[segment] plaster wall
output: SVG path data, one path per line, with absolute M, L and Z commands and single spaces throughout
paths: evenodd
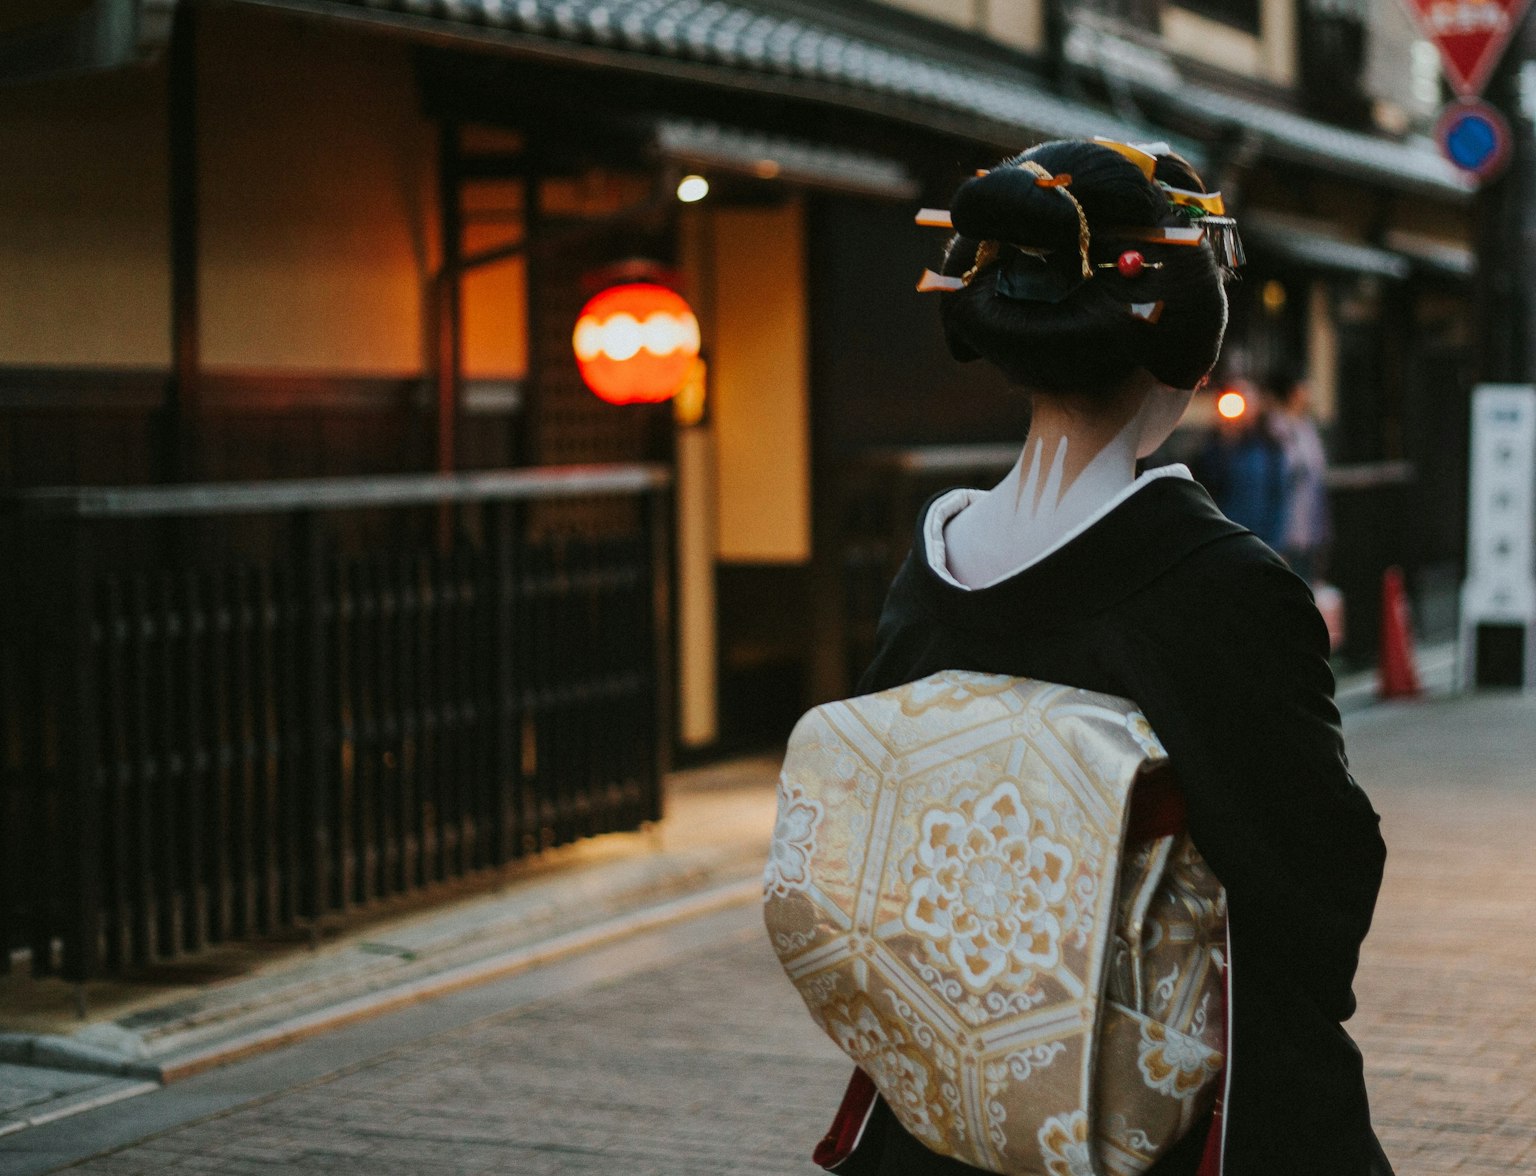
M 199 11 L 200 316 L 202 364 L 209 371 L 407 377 L 424 374 L 430 354 L 430 291 L 439 256 L 436 180 L 437 128 L 419 112 L 408 45 L 265 13 L 211 8 Z M 166 369 L 171 364 L 166 77 L 163 65 L 9 88 L 0 107 L 0 325 L 0 365 Z M 516 378 L 527 370 L 523 266 L 515 259 L 473 273 L 464 282 L 465 373 L 477 378 Z M 470 250 L 516 237 L 521 210 L 517 192 L 475 195 L 465 244 Z
M 994 39 L 1009 46 L 1029 52 L 1037 52 L 1045 48 L 1044 12 L 1042 0 L 995 0 L 987 5 L 981 27 Z
M 1294 84 L 1296 68 L 1295 0 L 1262 0 L 1260 7 L 1260 33 L 1256 36 L 1172 4 L 1163 6 L 1161 20 L 1161 32 L 1167 47 L 1177 53 L 1233 73 L 1264 80 L 1279 86 Z
M 717 456 L 717 541 L 720 560 L 750 563 L 802 563 L 811 556 L 811 511 L 808 344 L 803 206 L 793 203 L 774 208 L 720 209 L 712 220 L 712 267 L 715 280 L 708 302 L 714 311 L 711 398 Z
M 963 28 L 982 33 L 1003 44 L 1027 51 L 1037 51 L 1043 47 L 1043 13 L 1041 0 L 884 0 L 891 6 Z
M 409 45 L 282 17 L 213 10 L 204 30 L 202 69 L 204 360 L 207 367 L 368 375 L 413 375 L 427 372 L 431 348 L 431 290 L 439 259 L 437 184 L 438 129 L 419 110 Z M 516 378 L 526 372 L 525 272 L 515 258 L 470 273 L 463 284 L 463 367 L 469 378 Z M 517 185 L 482 186 L 466 194 L 465 249 L 471 251 L 516 239 L 523 207 Z
M 942 21 L 964 27 L 973 27 L 976 16 L 976 0 L 884 0 L 889 6 L 899 8 Z
M 1328 282 L 1320 279 L 1312 282 L 1308 291 L 1307 330 L 1309 363 L 1307 377 L 1310 386 L 1312 412 L 1324 424 L 1332 424 L 1338 417 L 1338 334 L 1334 308 Z
M 163 71 L 144 69 L 7 88 L 0 103 L 0 318 L 0 365 L 164 368 L 170 363 L 170 311 Z
M 421 372 L 426 348 L 424 284 L 434 263 L 433 127 L 415 113 L 408 53 L 403 45 L 347 37 L 301 22 L 210 10 L 200 32 L 200 140 L 203 360 L 206 367 L 379 375 Z

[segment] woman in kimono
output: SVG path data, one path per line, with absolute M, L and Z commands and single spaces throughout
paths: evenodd
M 1161 148 L 1062 140 L 1041 145 L 962 186 L 950 211 L 955 232 L 940 275 L 928 274 L 925 288 L 941 290 L 943 326 L 955 357 L 994 363 L 1033 400 L 1031 430 L 1016 468 L 992 491 L 948 491 L 926 504 L 880 620 L 876 655 L 858 689 L 871 694 L 948 668 L 1024 676 L 1133 699 L 1161 738 L 1177 774 L 1193 842 L 1227 890 L 1231 957 L 1228 1059 L 1222 1115 L 1192 1131 L 1150 1171 L 1155 1176 L 1391 1176 L 1371 1126 L 1360 1053 L 1341 1026 L 1356 1007 L 1351 985 L 1381 879 L 1385 852 L 1374 810 L 1349 773 L 1333 691 L 1327 632 L 1305 584 L 1256 536 L 1226 519 L 1182 465 L 1136 472 L 1136 463 L 1164 442 L 1217 358 L 1226 318 L 1223 260 L 1211 250 L 1217 232 L 1191 232 L 1219 208 L 1188 164 Z M 978 1170 L 927 1150 L 878 1102 L 844 1171 L 879 1176 L 949 1176 Z

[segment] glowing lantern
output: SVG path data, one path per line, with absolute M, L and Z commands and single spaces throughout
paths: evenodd
M 588 387 L 603 400 L 615 404 L 664 402 L 674 396 L 688 379 L 700 350 L 699 323 L 685 300 L 674 291 L 654 283 L 638 282 L 611 287 L 592 298 L 582 309 L 573 334 L 573 344 L 581 376 Z
M 1242 394 L 1234 390 L 1230 390 L 1220 394 L 1216 405 L 1218 413 L 1227 420 L 1235 420 L 1241 417 L 1246 411 L 1247 406 L 1246 401 Z

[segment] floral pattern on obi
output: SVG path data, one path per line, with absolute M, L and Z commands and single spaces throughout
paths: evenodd
M 916 1137 L 931 1144 L 940 1144 L 953 1129 L 950 1101 L 944 1095 L 945 1078 L 905 1024 L 893 1017 L 882 1017 L 866 995 L 860 992 L 851 999 L 836 999 L 821 1010 L 826 1031 L 839 1046 L 869 1075 L 908 1130 Z
M 1047 1119 L 1037 1134 L 1045 1169 L 1052 1176 L 1096 1176 L 1089 1145 L 1088 1118 L 1083 1111 L 1075 1111 Z
M 786 779 L 780 782 L 777 816 L 764 876 L 765 899 L 775 896 L 784 897 L 792 892 L 806 889 L 810 883 L 810 864 L 816 853 L 816 832 L 824 816 L 823 804 L 806 796 L 803 787 Z
M 814 1018 L 874 1083 L 900 1123 L 929 1149 L 985 1170 L 1028 1176 L 1143 1176 L 1214 1102 L 1224 1044 L 1223 979 L 1215 958 L 1226 920 L 1221 887 L 1183 834 L 1127 848 L 1122 843 L 1132 792 L 1143 774 L 1168 768 L 1155 734 L 1132 702 L 1051 683 L 947 670 L 895 689 L 819 706 L 800 720 L 787 747 L 764 912 L 771 943 Z
M 1166 751 L 1143 713 L 1136 711 L 1126 717 L 1127 730 L 1138 746 L 1151 758 L 1160 760 L 1168 758 Z
M 935 958 L 953 966 L 967 988 L 980 992 L 1005 975 L 1014 986 L 1026 985 L 1038 970 L 1053 968 L 1060 958 L 1060 942 L 1073 917 L 1067 889 L 1076 864 L 1070 847 L 1054 838 L 1055 825 L 1048 815 L 1033 816 L 1014 781 L 1003 781 L 979 798 L 961 802 L 957 808 L 934 807 L 924 813 L 917 847 L 907 858 L 905 871 L 911 882 L 902 922 L 921 938 Z
M 1211 1049 L 1195 1038 L 1181 1034 L 1156 1021 L 1142 1021 L 1140 1030 L 1141 1044 L 1138 1054 L 1139 1067 L 1148 1086 L 1159 1093 L 1178 1099 L 1187 1098 L 1199 1092 L 1206 1083 L 1222 1070 L 1225 1058 L 1221 1052 Z
M 934 707 L 955 710 L 974 699 L 1002 693 L 1012 688 L 1016 679 L 1009 676 L 954 672 L 941 672 L 907 686 L 901 701 L 902 712 L 909 716 L 917 716 Z

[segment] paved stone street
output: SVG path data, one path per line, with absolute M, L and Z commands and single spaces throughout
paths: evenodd
M 847 1067 L 809 1022 L 758 932 L 754 908 L 714 916 L 685 942 L 652 937 L 645 968 L 491 1015 L 160 1134 L 71 1170 L 108 1176 L 136 1173 L 482 1173 L 688 1176 L 726 1172 L 776 1176 L 814 1171 L 805 1157 L 836 1103 Z M 1379 1130 L 1401 1176 L 1527 1172 L 1536 1166 L 1536 936 L 1536 702 L 1504 695 L 1370 710 L 1351 723 L 1354 768 L 1383 813 L 1391 853 L 1386 890 L 1358 984 L 1361 1012 L 1351 1027 L 1366 1054 Z M 175 1086 L 123 1108 L 174 1095 Z
M 1530 1172 L 1536 1169 L 1536 851 L 1536 702 L 1506 697 L 1452 700 L 1424 708 L 1405 706 L 1364 713 L 1351 733 L 1352 762 L 1383 815 L 1389 858 L 1384 892 L 1357 985 L 1360 1010 L 1350 1027 L 1365 1052 L 1378 1131 L 1401 1176 Z

